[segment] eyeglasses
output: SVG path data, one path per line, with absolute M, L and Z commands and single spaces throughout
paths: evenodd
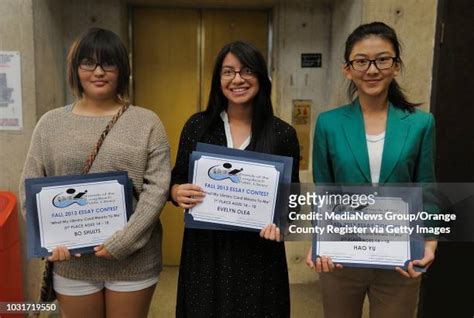
M 356 59 L 349 61 L 346 62 L 346 65 L 351 65 L 354 70 L 359 71 L 367 71 L 370 67 L 373 63 L 378 70 L 383 70 L 391 68 L 395 62 L 396 62 L 400 59 L 397 57 L 380 57 L 372 60 L 363 58 L 357 59 Z
M 100 66 L 104 72 L 111 72 L 115 71 L 119 68 L 116 64 L 109 62 L 103 61 L 105 62 L 99 63 L 95 61 L 91 60 L 84 59 L 86 60 L 82 60 L 79 64 L 79 68 L 86 71 L 93 71 L 98 67 L 96 66 Z
M 252 79 L 256 77 L 256 73 L 249 68 L 248 67 L 244 67 L 240 70 L 236 70 L 232 68 L 228 67 L 224 67 L 221 71 L 221 78 L 225 80 L 233 80 L 238 72 L 241 78 L 246 79 Z

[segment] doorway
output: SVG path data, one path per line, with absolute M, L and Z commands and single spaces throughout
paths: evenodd
M 162 8 L 134 8 L 132 13 L 133 87 L 134 104 L 153 110 L 161 119 L 165 127 L 171 147 L 171 164 L 174 166 L 181 130 L 187 119 L 196 112 L 206 108 L 215 58 L 220 48 L 231 41 L 240 40 L 251 43 L 261 51 L 264 56 L 268 56 L 269 11 L 261 10 L 176 9 Z M 178 265 L 179 263 L 184 225 L 183 211 L 168 202 L 163 210 L 160 218 L 164 228 L 163 239 L 163 265 Z

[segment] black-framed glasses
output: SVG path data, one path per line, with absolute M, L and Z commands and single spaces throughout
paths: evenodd
M 358 58 L 358 59 L 351 60 L 346 62 L 346 64 L 352 66 L 353 69 L 357 71 L 367 71 L 373 63 L 378 70 L 383 70 L 391 68 L 399 59 L 398 57 L 379 57 L 375 59 Z
M 79 64 L 79 68 L 86 71 L 93 71 L 99 66 L 101 67 L 104 72 L 109 72 L 116 71 L 119 67 L 115 64 L 110 62 L 103 61 L 105 62 L 100 63 L 93 60 L 83 59 Z
M 236 70 L 232 68 L 228 67 L 223 67 L 220 74 L 222 79 L 227 80 L 233 80 L 238 72 L 241 78 L 246 79 L 252 79 L 256 77 L 256 73 L 248 67 L 244 67 L 240 70 Z

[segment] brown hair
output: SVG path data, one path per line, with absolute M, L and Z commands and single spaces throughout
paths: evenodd
M 122 100 L 128 100 L 129 92 L 129 87 L 130 67 L 127 50 L 117 34 L 109 30 L 98 28 L 91 28 L 79 37 L 70 47 L 67 59 L 67 81 L 72 93 L 78 98 L 81 98 L 84 91 L 78 75 L 78 70 L 80 62 L 84 59 L 90 59 L 95 60 L 99 63 L 106 62 L 117 65 L 118 71 L 117 96 Z

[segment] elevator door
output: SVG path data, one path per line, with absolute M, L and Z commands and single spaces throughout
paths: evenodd
M 180 132 L 185 122 L 193 113 L 206 108 L 214 60 L 221 47 L 230 41 L 241 40 L 252 43 L 267 57 L 268 37 L 268 12 L 257 10 L 210 10 L 188 9 L 136 8 L 133 11 L 133 99 L 134 104 L 151 109 L 159 116 L 165 127 L 171 147 L 171 164 L 174 165 L 179 141 Z M 161 215 L 164 230 L 163 243 L 163 264 L 176 266 L 179 262 L 184 225 L 183 220 L 183 210 L 167 203 Z

